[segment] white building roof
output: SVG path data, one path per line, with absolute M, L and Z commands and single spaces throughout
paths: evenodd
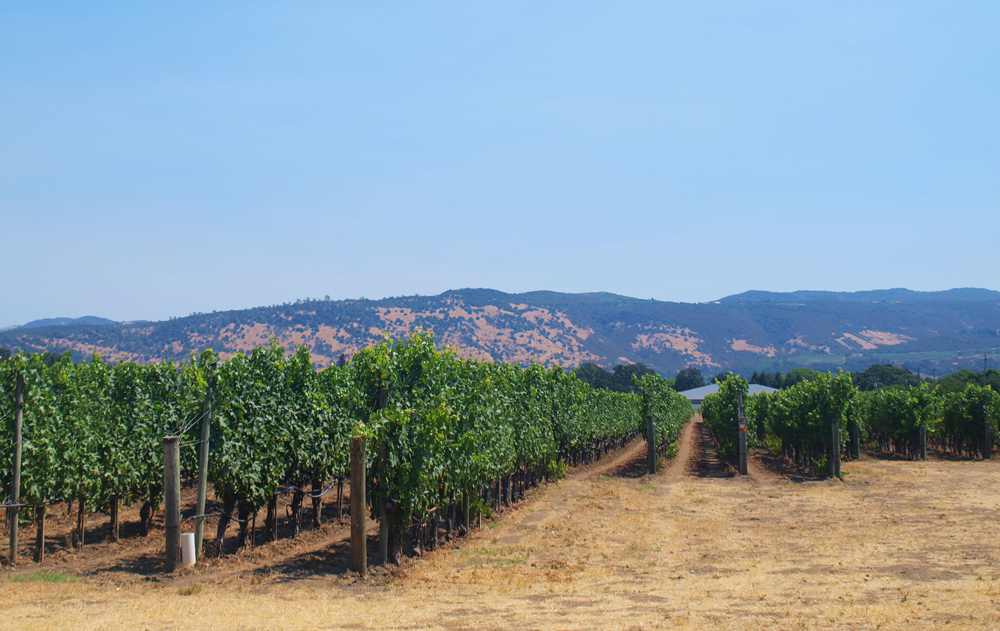
M 707 395 L 715 393 L 719 390 L 719 384 L 715 383 L 709 385 L 680 392 L 693 402 L 701 402 Z M 772 393 L 777 391 L 777 389 L 757 384 L 749 384 L 749 395 L 753 395 L 761 393 Z

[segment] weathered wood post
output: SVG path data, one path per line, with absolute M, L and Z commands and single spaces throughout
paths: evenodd
M 828 463 L 828 471 L 830 476 L 840 478 L 841 474 L 840 442 L 839 425 L 839 420 L 835 419 L 831 423 L 831 442 L 830 457 Z
M 472 529 L 470 518 L 470 497 L 468 493 L 463 493 L 462 498 L 462 504 L 463 522 L 467 535 Z
M 746 426 L 743 408 L 743 397 L 742 392 L 737 392 L 738 414 L 739 452 L 739 475 L 748 475 L 747 448 Z
M 109 525 L 110 529 L 108 537 L 108 541 L 116 542 L 119 541 L 119 535 L 120 531 L 119 524 L 119 498 L 117 495 L 113 495 L 110 499 L 109 513 L 110 521 Z
M 210 443 L 210 430 L 213 395 L 211 389 L 207 389 L 204 401 L 199 456 L 199 467 L 195 532 L 196 560 L 202 557 L 205 507 L 207 496 L 207 480 Z
M 379 533 L 379 564 L 387 565 L 389 558 L 389 528 L 386 510 L 386 503 L 388 499 L 385 493 L 385 486 L 386 474 L 385 470 L 387 459 L 386 446 L 383 441 L 379 449 L 379 483 L 374 498 L 378 505 Z M 377 395 L 376 410 L 384 410 L 387 406 L 387 389 L 380 388 Z
M 351 459 L 350 464 L 351 473 L 350 484 L 351 551 L 352 569 L 363 576 L 367 576 L 367 560 L 366 537 L 367 524 L 366 505 L 366 479 L 365 442 L 362 436 L 352 436 L 350 446 Z
M 86 522 L 87 509 L 86 496 L 81 496 L 78 500 L 77 520 L 76 535 L 78 544 L 81 549 L 85 546 Z
M 987 417 L 984 401 L 983 417 L 984 423 L 984 440 L 983 459 L 991 459 L 993 441 L 992 434 L 992 430 Z M 982 387 L 987 389 L 987 356 L 984 354 L 983 382 Z
M 163 445 L 164 465 L 165 530 L 166 554 L 165 568 L 167 572 L 174 572 L 179 564 L 180 554 L 180 487 L 179 436 L 164 437 Z
M 657 464 L 656 460 L 656 441 L 654 415 L 650 413 L 646 415 L 647 454 L 648 464 L 648 471 L 651 475 L 656 473 L 656 468 Z
M 927 431 L 926 424 L 921 423 L 919 431 L 920 451 L 920 457 L 923 461 L 927 459 Z
M 41 504 L 35 508 L 36 532 L 36 538 L 34 560 L 37 563 L 42 563 L 44 559 L 45 524 L 46 518 L 46 512 L 47 508 L 45 504 Z
M 851 441 L 851 455 L 853 459 L 860 459 L 860 426 L 855 422 L 850 423 Z
M 982 451 L 983 459 L 991 459 L 992 445 L 993 440 L 992 437 L 992 429 L 989 423 L 986 419 L 986 416 L 984 412 L 984 447 Z
M 312 503 L 312 528 L 317 529 L 321 526 L 322 520 L 322 505 L 323 501 L 322 496 L 323 491 L 321 482 L 317 480 L 313 480 L 311 497 Z
M 18 556 L 18 540 L 20 492 L 20 481 L 22 453 L 23 403 L 24 378 L 22 374 L 18 373 L 16 377 L 14 427 L 14 448 L 12 468 L 12 478 L 10 490 L 10 501 L 12 505 L 8 510 L 10 554 L 10 565 L 16 565 Z

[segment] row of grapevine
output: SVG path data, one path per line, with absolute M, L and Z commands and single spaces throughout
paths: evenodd
M 977 449 L 983 452 L 983 447 L 991 452 L 1000 434 L 1000 394 L 990 388 L 968 384 L 964 390 L 946 395 L 940 402 L 941 422 L 934 434 L 941 444 L 942 449 L 949 449 L 960 455 L 964 453 L 967 457 L 972 457 Z M 983 427 L 988 428 L 988 432 L 981 431 Z
M 30 506 L 39 506 L 58 497 L 67 502 L 78 499 L 116 518 L 118 504 L 138 501 L 157 506 L 162 499 L 162 436 L 179 432 L 186 417 L 198 406 L 203 388 L 196 364 L 177 366 L 169 362 L 147 367 L 124 363 L 113 367 L 96 356 L 91 362 L 74 366 L 67 352 L 62 361 L 48 368 L 38 356 L 16 355 L 0 365 L 0 417 L 6 421 L 0 427 L 0 465 L 5 486 L 9 486 L 13 450 L 13 392 L 17 373 L 24 377 L 24 430 L 22 438 L 21 501 Z M 112 523 L 112 535 L 117 536 L 117 523 Z M 151 517 L 151 512 L 143 511 L 144 516 Z
M 763 416 L 765 441 L 771 438 L 771 444 L 797 463 L 809 468 L 827 459 L 836 440 L 838 454 L 845 452 L 843 447 L 849 436 L 845 415 L 855 391 L 849 375 L 843 373 L 833 376 L 828 373 L 816 375 L 811 381 L 803 381 L 790 388 L 768 395 L 756 395 L 752 404 L 755 408 L 759 405 L 766 406 L 768 412 Z M 837 427 L 837 436 L 832 435 L 834 423 Z M 755 410 L 755 418 L 761 417 Z
M 926 384 L 905 388 L 885 388 L 864 392 L 855 392 L 848 409 L 848 415 L 853 423 L 858 424 L 867 440 L 883 451 L 891 451 L 910 457 L 922 453 L 921 426 L 932 432 L 937 423 L 937 401 Z
M 731 373 L 725 381 L 721 383 L 718 391 L 704 398 L 700 411 L 705 425 L 716 437 L 719 444 L 719 458 L 730 459 L 739 455 L 739 407 L 740 401 L 746 402 L 750 383 L 744 378 Z M 757 428 L 748 422 L 747 426 L 747 443 L 750 448 L 756 444 Z
M 922 426 L 928 441 L 937 443 L 941 449 L 971 458 L 977 455 L 988 457 L 992 451 L 1000 434 L 1000 394 L 990 388 L 969 384 L 963 390 L 937 396 L 926 384 L 905 388 L 891 388 L 856 393 L 850 409 L 851 416 L 862 428 L 868 438 L 882 449 L 908 457 L 916 457 Z
M 124 362 L 113 365 L 99 359 L 74 366 L 69 357 L 49 368 L 37 357 L 18 355 L 0 365 L 0 442 L 7 447 L 0 455 L 0 475 L 9 488 L 13 383 L 19 372 L 25 379 L 22 502 L 34 507 L 56 498 L 74 500 L 100 511 L 111 511 L 121 503 L 142 502 L 145 527 L 162 500 L 162 437 L 181 435 L 181 469 L 190 477 L 196 468 L 200 420 L 206 395 L 211 392 L 211 452 L 208 476 L 222 505 L 215 547 L 221 553 L 227 527 L 234 517 L 241 525 L 240 541 L 246 542 L 248 520 L 266 506 L 265 537 L 276 538 L 276 494 L 291 492 L 293 532 L 299 532 L 301 502 L 331 481 L 349 477 L 349 436 L 365 435 L 368 445 L 368 502 L 375 517 L 383 516 L 395 533 L 466 496 L 484 506 L 490 491 L 498 480 L 508 496 L 514 480 L 522 486 L 535 482 L 562 462 L 583 463 L 621 445 L 642 429 L 644 409 L 652 409 L 658 418 L 657 432 L 661 445 L 676 440 L 679 428 L 692 412 L 688 403 L 656 376 L 642 378 L 640 395 L 596 390 L 562 369 L 463 360 L 450 350 L 438 351 L 431 333 L 417 331 L 404 340 L 387 339 L 358 353 L 348 365 L 315 371 L 305 347 L 288 355 L 275 343 L 224 360 L 210 350 L 180 365 L 169 362 L 148 366 Z M 387 406 L 377 405 L 380 390 L 386 393 Z
M 690 402 L 687 398 L 670 388 L 664 380 L 653 374 L 648 374 L 638 378 L 634 378 L 635 383 L 643 397 L 643 408 L 650 414 L 654 415 L 655 442 L 659 455 L 663 456 L 669 446 L 679 439 L 682 428 L 692 416 L 692 410 Z M 646 425 L 641 425 L 643 437 L 646 438 Z
M 774 393 L 747 397 L 748 385 L 745 379 L 731 374 L 717 392 L 705 398 L 700 409 L 706 425 L 717 437 L 721 457 L 732 458 L 738 451 L 737 432 L 738 404 L 742 396 L 749 444 L 765 444 L 772 452 L 782 454 L 808 469 L 820 469 L 836 444 L 838 453 L 857 451 L 854 441 L 908 457 L 918 457 L 926 440 L 937 441 L 942 448 L 971 457 L 977 453 L 988 456 L 1000 434 L 1000 394 L 989 388 L 970 385 L 960 392 L 938 396 L 925 384 L 906 388 L 896 387 L 862 392 L 853 387 L 849 375 L 842 373 L 836 376 L 826 373 Z M 835 424 L 838 432 L 835 438 L 833 431 Z

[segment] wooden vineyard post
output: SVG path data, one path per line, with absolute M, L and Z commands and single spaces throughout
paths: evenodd
M 110 531 L 108 537 L 109 541 L 119 541 L 119 499 L 117 495 L 113 495 L 110 499 L 109 513 L 110 519 Z
M 10 565 L 16 565 L 18 554 L 18 524 L 20 496 L 20 482 L 22 451 L 23 405 L 23 396 L 24 384 L 23 375 L 18 373 L 16 377 L 14 436 L 13 471 L 10 492 L 10 501 L 12 505 L 8 510 L 8 514 L 10 549 Z
M 471 532 L 472 528 L 470 517 L 470 497 L 468 493 L 463 493 L 462 498 L 462 505 L 463 523 L 467 534 Z
M 77 521 L 76 534 L 79 545 L 81 549 L 85 546 L 86 522 L 87 507 L 86 500 L 86 496 L 81 496 L 78 500 Z
M 992 430 L 988 422 L 986 422 L 984 413 L 984 447 L 982 451 L 983 459 L 991 459 L 992 445 Z
M 851 436 L 851 445 L 852 453 L 851 455 L 853 459 L 860 459 L 860 427 L 856 422 L 852 422 L 850 426 Z
M 350 446 L 350 467 L 351 471 L 350 490 L 351 550 L 352 570 L 358 572 L 363 576 L 367 576 L 366 521 L 366 476 L 365 445 L 364 438 L 360 436 L 352 436 Z
M 385 480 L 383 468 L 386 460 L 386 451 L 384 443 L 380 448 L 379 454 L 380 468 L 380 472 L 377 489 L 379 491 L 374 494 L 374 501 L 377 503 L 379 527 L 379 554 L 378 563 L 384 565 L 388 564 L 389 554 L 389 527 L 386 509 L 386 498 L 383 491 Z
M 652 475 L 656 473 L 656 440 L 654 418 L 653 414 L 646 414 L 647 445 L 648 473 Z
M 207 496 L 207 481 L 210 431 L 212 400 L 212 390 L 208 389 L 204 399 L 199 456 L 199 466 L 195 528 L 195 558 L 200 560 L 202 553 L 205 515 L 205 507 Z
M 36 529 L 36 537 L 34 561 L 41 564 L 44 560 L 45 523 L 47 506 L 43 504 L 36 507 L 35 511 Z
M 164 465 L 165 528 L 166 555 L 165 568 L 167 572 L 174 572 L 179 564 L 180 544 L 180 485 L 179 436 L 164 437 L 163 445 Z
M 378 505 L 379 535 L 379 563 L 385 566 L 388 562 L 389 556 L 389 526 L 386 511 L 385 483 L 386 475 L 385 469 L 387 460 L 386 446 L 384 442 L 380 445 L 379 456 L 379 482 L 375 499 Z M 379 388 L 376 406 L 377 410 L 384 410 L 387 406 L 387 389 Z
M 921 424 L 919 431 L 920 433 L 919 437 L 920 443 L 920 457 L 923 461 L 927 459 L 927 438 L 926 429 L 927 429 L 925 424 Z
M 743 403 L 742 394 L 740 391 L 737 398 L 738 400 L 738 420 L 739 448 L 740 452 L 739 457 L 739 475 L 748 475 L 747 448 L 746 425 L 743 410 Z
M 321 526 L 322 520 L 322 494 L 323 494 L 321 482 L 313 480 L 311 497 L 312 503 L 312 520 L 313 528 L 317 529 Z
M 989 423 L 984 403 L 983 417 L 984 423 L 984 447 L 982 451 L 983 459 L 991 459 L 992 447 L 992 429 Z M 987 358 L 984 353 L 983 388 L 988 388 L 986 379 L 987 369 Z
M 831 423 L 831 445 L 830 456 L 828 464 L 828 471 L 830 476 L 840 478 L 841 474 L 840 444 L 839 421 L 835 419 Z

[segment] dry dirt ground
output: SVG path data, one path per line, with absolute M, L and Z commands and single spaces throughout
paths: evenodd
M 453 546 L 405 562 L 396 572 L 363 580 L 343 570 L 348 561 L 342 526 L 332 523 L 295 541 L 284 540 L 165 578 L 156 569 L 157 546 L 152 541 L 141 552 L 116 553 L 113 544 L 92 558 L 63 552 L 39 568 L 28 562 L 0 577 L 0 629 L 502 629 L 845 628 L 849 629 L 1000 628 L 1000 557 L 995 536 L 1000 482 L 1000 461 L 962 462 L 937 457 L 921 462 L 865 458 L 844 464 L 845 482 L 813 479 L 761 453 L 754 454 L 749 477 L 733 477 L 731 468 L 716 461 L 712 444 L 697 418 L 685 428 L 677 457 L 657 476 L 644 475 L 642 443 L 535 493 L 517 508 Z M 74 583 L 30 580 L 38 570 L 76 575 Z

